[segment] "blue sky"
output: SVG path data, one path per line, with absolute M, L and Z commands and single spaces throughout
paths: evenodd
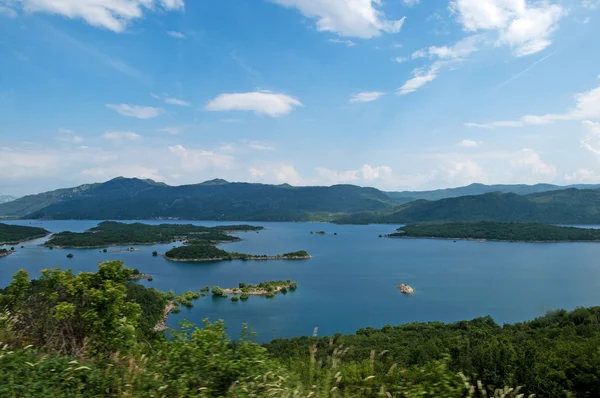
M 194 183 L 218 177 L 229 180 L 302 185 L 349 183 L 392 190 L 441 188 L 475 183 L 600 183 L 600 1 L 596 0 L 201 0 L 0 0 L 0 194 L 20 195 L 83 183 L 103 181 L 120 175 L 155 179 L 172 184 Z

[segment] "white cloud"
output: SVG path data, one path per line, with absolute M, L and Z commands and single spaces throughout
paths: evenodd
M 565 181 L 572 183 L 593 183 L 597 184 L 600 183 L 600 173 L 588 169 L 582 168 L 570 174 L 565 174 L 564 177 Z
M 384 33 L 395 33 L 399 32 L 406 18 L 395 20 L 388 20 L 382 10 L 378 9 L 382 4 L 381 0 L 270 0 L 275 3 L 283 6 L 297 8 L 305 17 L 317 19 L 317 30 L 322 31 L 328 31 L 336 33 L 341 36 L 368 38 L 376 37 Z
M 163 109 L 159 108 L 142 106 L 126 104 L 107 104 L 106 107 L 112 109 L 125 116 L 135 117 L 142 119 L 150 119 L 159 116 L 165 112 Z
M 582 2 L 582 6 L 585 8 L 592 9 L 596 9 L 599 5 L 600 7 L 600 0 L 583 0 Z
M 112 132 L 107 132 L 102 135 L 103 138 L 110 141 L 133 141 L 140 140 L 141 136 L 135 133 L 131 132 L 126 132 L 110 131 Z
M 406 59 L 408 58 L 402 57 L 397 57 L 393 60 L 396 60 L 394 61 L 398 63 L 402 63 L 408 60 Z
M 392 175 L 392 169 L 387 166 L 373 166 L 366 164 L 359 169 L 339 171 L 321 167 L 316 169 L 320 183 L 332 184 L 351 183 L 370 183 L 376 180 L 382 180 L 389 179 Z
M 583 126 L 587 133 L 581 142 L 582 147 L 595 155 L 600 156 L 600 123 L 595 123 L 587 120 L 582 122 Z
M 464 139 L 460 143 L 456 144 L 460 147 L 469 148 L 473 148 L 478 146 L 479 145 L 476 141 L 469 139 Z
M 418 69 L 414 71 L 414 77 L 405 82 L 403 86 L 398 89 L 397 92 L 400 95 L 405 95 L 414 92 L 429 82 L 433 81 L 437 78 L 439 69 L 432 66 L 428 70 Z
M 461 184 L 467 184 L 485 181 L 488 177 L 479 164 L 471 160 L 462 160 L 460 161 L 452 161 L 450 165 L 444 170 L 449 178 L 455 181 L 460 181 Z
M 360 92 L 362 93 L 353 94 L 348 102 L 353 103 L 361 103 L 375 101 L 387 93 L 384 92 Z
M 56 139 L 60 141 L 73 143 L 75 144 L 79 144 L 84 142 L 84 138 L 80 136 L 75 135 L 73 131 L 66 129 L 61 129 L 63 128 L 59 129 L 59 135 Z
M 276 164 L 268 166 L 254 167 L 247 170 L 251 181 L 270 183 L 285 183 L 293 185 L 303 185 L 305 182 L 293 165 L 289 164 Z
M 585 92 L 574 95 L 575 107 L 564 113 L 537 115 L 527 115 L 516 120 L 500 121 L 496 121 L 485 123 L 475 123 L 471 122 L 464 124 L 469 127 L 487 128 L 506 127 L 520 127 L 534 125 L 541 125 L 553 123 L 557 121 L 579 120 L 590 119 L 600 119 L 600 86 Z
M 16 0 L 16 3 L 26 12 L 32 13 L 37 12 L 56 14 L 72 19 L 83 19 L 89 24 L 98 27 L 104 28 L 118 33 L 123 32 L 131 21 L 142 18 L 146 11 L 168 11 L 183 10 L 184 6 L 184 0 L 112 0 L 108 1 L 96 0 Z
M 206 105 L 206 109 L 210 111 L 252 111 L 260 115 L 266 115 L 272 117 L 279 117 L 290 113 L 294 107 L 303 106 L 301 102 L 295 98 L 287 95 L 268 91 L 257 91 L 259 92 L 221 94 Z
M 417 5 L 420 3 L 420 0 L 403 0 L 404 4 L 410 7 Z
M 414 51 L 411 56 L 412 60 L 413 59 L 423 58 L 427 56 L 427 54 L 426 50 L 422 49 L 421 49 Z
M 185 39 L 186 37 L 184 33 L 176 31 L 168 31 L 167 34 L 175 38 L 181 39 Z
M 18 14 L 17 13 L 14 9 L 8 7 L 8 5 L 4 5 L 0 4 L 0 16 L 4 15 L 10 18 L 16 18 Z
M 328 41 L 332 43 L 340 44 L 344 44 L 348 47 L 352 47 L 356 45 L 356 43 L 350 40 L 343 40 L 335 38 L 333 39 L 329 39 Z
M 234 158 L 232 156 L 205 150 L 199 149 L 189 149 L 179 144 L 177 145 L 168 147 L 169 151 L 179 160 L 179 164 L 181 169 L 188 172 L 193 172 L 203 170 L 210 167 L 225 168 L 225 169 L 233 167 L 235 162 Z
M 462 24 L 465 31 L 473 32 L 478 31 L 492 31 L 497 33 L 497 45 L 510 45 L 517 57 L 531 54 L 541 51 L 551 44 L 550 38 L 553 32 L 557 30 L 559 20 L 567 14 L 566 10 L 558 4 L 552 4 L 546 1 L 533 3 L 526 0 L 454 0 L 450 2 L 450 10 L 457 15 L 458 22 Z
M 166 133 L 172 135 L 176 135 L 180 134 L 183 130 L 183 128 L 179 127 L 167 127 L 159 129 L 157 131 Z
M 539 178 L 553 178 L 556 174 L 556 167 L 548 164 L 541 160 L 540 155 L 531 149 L 525 148 L 518 152 L 511 161 L 511 165 L 516 169 L 515 174 L 521 174 L 518 170 L 523 170 L 537 178 L 539 183 Z
M 437 57 L 441 59 L 454 59 L 467 57 L 477 50 L 477 44 L 483 40 L 482 36 L 478 35 L 473 35 L 462 39 L 450 46 L 443 46 L 441 47 L 431 46 L 426 50 L 430 57 Z
M 274 147 L 268 144 L 256 141 L 253 141 L 248 144 L 248 148 L 255 150 L 262 151 L 274 151 L 275 149 Z
M 167 97 L 167 98 L 164 99 L 165 103 L 173 105 L 184 106 L 191 106 L 191 104 L 189 102 L 179 99 Z

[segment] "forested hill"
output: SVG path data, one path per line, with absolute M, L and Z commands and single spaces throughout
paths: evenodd
M 430 201 L 421 200 L 402 205 L 391 212 L 364 212 L 340 218 L 335 222 L 342 223 L 408 223 L 442 221 L 457 222 L 491 221 L 514 222 L 536 222 L 552 224 L 600 224 L 600 190 L 581 190 L 572 188 L 563 190 L 525 195 L 494 193 Z
M 508 193 L 514 193 L 520 195 L 524 195 L 561 190 L 572 188 L 581 189 L 600 189 L 600 184 L 581 184 L 565 186 L 561 186 L 550 184 L 536 184 L 532 185 L 518 184 L 505 184 L 487 185 L 478 183 L 474 183 L 467 186 L 426 191 L 414 191 L 386 192 L 387 195 L 401 203 L 406 203 L 418 200 L 437 200 L 472 195 L 480 195 L 493 192 Z
M 390 211 L 395 202 L 384 193 L 374 188 L 366 188 L 350 185 L 337 185 L 329 187 L 294 187 L 287 185 L 272 185 L 245 183 L 229 183 L 223 180 L 213 180 L 200 184 L 180 186 L 170 186 L 149 180 L 117 178 L 104 183 L 87 185 L 40 194 L 27 196 L 5 204 L 0 204 L 0 216 L 59 219 L 135 219 L 170 218 L 214 220 L 308 221 L 318 219 L 330 219 L 332 213 L 350 213 L 360 211 Z

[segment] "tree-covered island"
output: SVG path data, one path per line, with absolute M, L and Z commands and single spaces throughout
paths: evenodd
M 15 225 L 0 223 L 0 245 L 7 244 L 16 244 L 30 240 L 40 238 L 47 236 L 50 232 L 42 228 L 26 226 Z
M 227 234 L 231 232 L 242 232 L 263 230 L 263 227 L 247 225 L 239 225 L 208 227 L 189 224 L 169 224 L 151 225 L 139 223 L 128 224 L 110 221 L 105 221 L 83 233 L 67 232 L 56 233 L 44 245 L 48 247 L 75 248 L 101 248 L 118 245 L 146 245 L 182 241 L 188 244 L 216 244 L 226 242 L 235 242 L 241 239 Z
M 228 252 L 209 244 L 191 244 L 173 248 L 165 253 L 164 258 L 171 261 L 188 262 L 216 261 L 231 260 L 298 260 L 311 258 L 308 252 L 302 250 L 300 251 L 274 255 L 257 255 L 234 252 Z
M 398 228 L 397 232 L 386 236 L 394 238 L 430 238 L 460 240 L 487 240 L 517 242 L 600 242 L 600 230 L 572 227 L 566 227 L 534 223 L 502 222 L 491 222 L 484 221 L 478 222 L 427 224 L 411 224 Z

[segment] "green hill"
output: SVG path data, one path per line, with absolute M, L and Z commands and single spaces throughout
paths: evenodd
M 487 221 L 514 222 L 535 222 L 553 224 L 600 224 L 600 190 L 583 190 L 571 188 L 563 190 L 524 195 L 495 193 L 444 199 L 436 201 L 421 200 L 405 204 L 396 208 L 390 212 L 363 212 L 339 218 L 335 222 L 342 223 L 405 223 L 428 222 L 464 222 Z
M 274 185 L 243 183 L 231 183 L 218 179 L 195 185 L 171 186 L 149 180 L 117 178 L 104 183 L 87 185 L 29 196 L 4 204 L 0 204 L 0 216 L 57 219 L 139 219 L 172 218 L 208 220 L 306 221 L 331 219 L 334 214 L 390 209 L 395 202 L 382 192 L 373 188 L 366 188 L 350 185 L 339 185 L 328 187 L 294 187 L 287 185 Z

